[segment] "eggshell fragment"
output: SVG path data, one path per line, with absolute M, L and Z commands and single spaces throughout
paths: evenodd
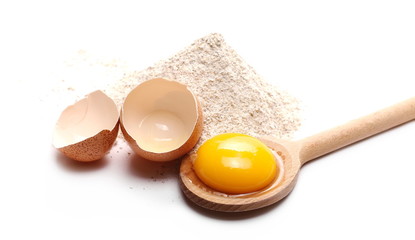
M 94 161 L 100 159 L 106 154 L 113 144 L 117 136 L 119 127 L 119 113 L 113 100 L 100 91 L 95 91 L 86 96 L 87 97 L 66 108 L 60 116 L 55 127 L 53 135 L 53 146 L 69 158 L 79 161 L 85 162 Z
M 124 102 L 121 113 L 120 121 L 121 129 L 127 141 L 136 154 L 146 159 L 157 161 L 168 161 L 176 159 L 182 156 L 191 150 L 195 145 L 201 136 L 203 125 L 203 119 L 202 108 L 195 95 L 184 85 L 174 81 L 160 78 L 144 81 L 129 93 Z

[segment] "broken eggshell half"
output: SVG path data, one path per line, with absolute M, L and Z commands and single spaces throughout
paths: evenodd
M 155 78 L 141 83 L 128 94 L 123 104 L 120 117 L 121 129 L 127 142 L 137 155 L 146 159 L 154 161 L 168 161 L 176 159 L 188 153 L 195 145 L 201 136 L 203 125 L 203 120 L 202 109 L 195 95 L 184 85 L 175 81 L 159 78 Z
M 94 91 L 86 96 L 85 98 L 66 108 L 61 114 L 56 124 L 53 134 L 53 146 L 66 156 L 77 161 L 88 162 L 100 159 L 107 153 L 113 144 L 117 136 L 119 127 L 119 113 L 114 101 L 101 91 Z

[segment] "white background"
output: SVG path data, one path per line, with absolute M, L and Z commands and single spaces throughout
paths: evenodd
M 166 239 L 176 237 L 188 239 L 247 239 L 271 237 L 275 239 L 360 239 L 365 238 L 414 239 L 415 194 L 414 121 L 311 162 L 303 167 L 295 190 L 282 202 L 261 210 L 239 214 L 217 213 L 201 209 L 186 201 L 178 186 L 176 163 L 161 165 L 140 161 L 128 154 L 128 147 L 118 143 L 103 161 L 87 165 L 76 163 L 62 157 L 51 147 L 51 133 L 56 120 L 66 103 L 66 92 L 81 96 L 92 88 L 104 88 L 106 83 L 118 80 L 124 70 L 141 70 L 176 53 L 197 39 L 213 32 L 221 33 L 232 47 L 267 80 L 288 91 L 302 101 L 304 112 L 304 125 L 295 138 L 301 138 L 414 96 L 415 64 L 415 3 L 411 1 L 328 1 L 210 1 L 93 1 L 1 1 L 0 6 L 0 58 L 2 150 L 0 164 L 0 239 Z M 79 55 L 79 50 L 86 51 L 92 59 L 121 59 L 124 66 L 107 72 L 108 68 L 78 64 L 71 69 L 64 62 Z

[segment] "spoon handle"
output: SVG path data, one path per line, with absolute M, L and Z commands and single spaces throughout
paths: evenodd
M 361 140 L 379 133 L 409 121 L 415 119 L 415 97 L 409 99 L 379 111 L 349 122 L 343 125 L 322 132 L 299 141 L 300 147 L 299 157 L 302 164 L 321 156 L 334 151 L 343 147 Z

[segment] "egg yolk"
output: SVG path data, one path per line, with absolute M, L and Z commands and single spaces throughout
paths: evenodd
M 259 140 L 248 135 L 232 133 L 226 133 L 214 137 L 208 140 L 198 149 L 196 158 L 193 163 L 194 170 L 199 179 L 208 186 L 220 192 L 231 194 L 239 194 L 255 192 L 269 185 L 276 177 L 279 170 L 274 156 L 270 149 L 263 143 Z

